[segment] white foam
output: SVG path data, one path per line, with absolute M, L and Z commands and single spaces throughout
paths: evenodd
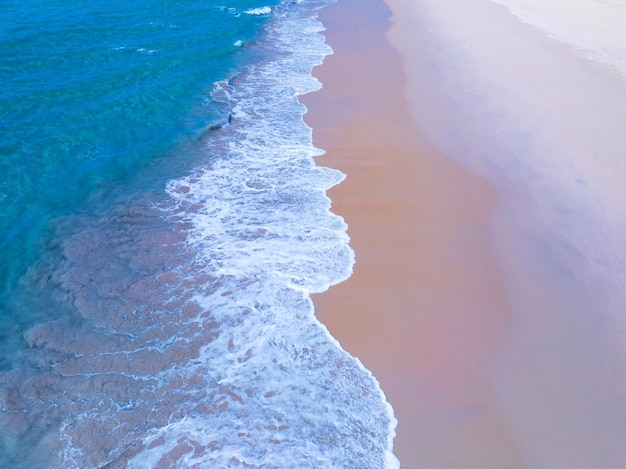
M 271 7 L 267 6 L 262 6 L 264 7 L 260 7 L 252 9 L 246 10 L 245 13 L 251 15 L 266 15 L 271 13 L 272 11 Z
M 139 48 L 135 50 L 137 51 L 137 52 L 148 55 L 153 55 L 159 52 L 158 50 L 154 49 Z

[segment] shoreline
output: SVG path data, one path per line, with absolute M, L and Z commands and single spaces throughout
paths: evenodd
M 329 191 L 335 213 L 345 218 L 357 262 L 351 278 L 313 297 L 317 316 L 348 352 L 359 358 L 379 381 L 398 419 L 394 449 L 403 467 L 449 467 L 462 458 L 476 468 L 487 462 L 513 468 L 518 465 L 517 451 L 493 402 L 489 380 L 494 353 L 502 339 L 509 316 L 498 268 L 486 239 L 485 223 L 498 204 L 497 194 L 486 181 L 464 170 L 435 151 L 416 128 L 402 90 L 405 85 L 400 55 L 386 40 L 391 12 L 381 0 L 341 0 L 319 12 L 328 43 L 336 52 L 312 73 L 323 83 L 323 89 L 301 99 L 308 109 L 305 120 L 313 129 L 314 144 L 327 152 L 318 162 L 346 173 L 346 180 Z

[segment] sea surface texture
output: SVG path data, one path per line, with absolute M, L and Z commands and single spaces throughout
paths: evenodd
M 164 2 L 155 0 L 72 2 L 65 0 L 2 3 L 0 33 L 0 238 L 0 467 L 265 467 L 396 467 L 391 450 L 396 419 L 376 380 L 357 360 L 348 355 L 315 318 L 310 295 L 350 276 L 354 260 L 343 219 L 331 213 L 325 191 L 343 180 L 343 173 L 314 164 L 323 152 L 313 146 L 298 96 L 320 88 L 310 71 L 331 53 L 315 15 L 329 0 L 259 3 L 251 0 Z

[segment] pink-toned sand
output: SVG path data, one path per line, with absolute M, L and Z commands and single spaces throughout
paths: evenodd
M 426 143 L 413 124 L 402 91 L 404 83 L 399 54 L 385 41 L 384 34 L 389 24 L 387 8 L 378 0 L 343 0 L 323 11 L 321 18 L 327 29 L 327 40 L 336 53 L 314 72 L 325 88 L 303 100 L 309 109 L 305 119 L 314 129 L 314 143 L 328 152 L 318 163 L 339 169 L 348 175 L 346 181 L 330 191 L 334 212 L 346 217 L 356 259 L 355 272 L 349 280 L 314 298 L 317 314 L 348 351 L 360 358 L 379 380 L 399 419 L 395 449 L 404 467 L 445 467 L 462 460 L 474 467 L 516 467 L 517 453 L 492 402 L 485 372 L 490 366 L 509 317 L 498 271 L 484 233 L 483 224 L 497 203 L 496 194 L 486 182 L 446 160 Z M 500 465 L 480 465 L 486 461 Z
M 456 468 L 587 467 L 592 462 L 618 468 L 624 454 L 619 443 L 623 435 L 623 403 L 608 383 L 605 357 L 595 349 L 599 341 L 585 348 L 586 330 L 593 337 L 586 314 L 598 306 L 579 279 L 543 257 L 547 249 L 524 232 L 524 208 L 512 208 L 506 218 L 497 208 L 515 203 L 509 192 L 458 166 L 436 151 L 415 122 L 415 114 L 445 123 L 439 109 L 415 108 L 405 93 L 420 82 L 407 80 L 407 50 L 419 54 L 419 45 L 399 53 L 387 40 L 391 12 L 382 0 L 341 0 L 320 12 L 328 41 L 335 53 L 313 71 L 325 88 L 302 99 L 309 110 L 304 120 L 314 129 L 314 143 L 328 152 L 317 163 L 342 170 L 348 179 L 330 191 L 334 212 L 346 218 L 356 259 L 353 277 L 314 298 L 317 315 L 348 352 L 356 356 L 377 376 L 399 420 L 394 449 L 404 468 Z M 396 45 L 411 38 L 411 27 L 418 27 L 407 12 L 405 0 L 390 0 L 398 24 L 390 36 Z

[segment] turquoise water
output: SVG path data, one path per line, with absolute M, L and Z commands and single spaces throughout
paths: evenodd
M 0 204 L 0 246 L 2 250 L 0 282 L 9 289 L 39 253 L 39 241 L 50 220 L 61 214 L 71 213 L 107 186 L 124 184 L 144 165 L 165 152 L 183 138 L 223 116 L 224 110 L 210 102 L 208 95 L 212 83 L 227 76 L 233 68 L 251 58 L 235 42 L 252 40 L 267 19 L 261 15 L 248 15 L 239 13 L 255 6 L 253 2 L 229 2 L 228 8 L 212 2 L 184 2 L 172 5 L 157 1 L 127 2 L 98 1 L 78 6 L 73 2 L 3 2 L 1 6 L 3 19 L 0 25 L 0 79 L 4 85 L 0 91 Z
M 310 295 L 350 276 L 354 259 L 343 220 L 331 213 L 326 190 L 344 179 L 343 173 L 314 164 L 323 151 L 315 148 L 297 96 L 320 88 L 310 71 L 330 53 L 316 15 L 329 1 L 272 2 L 234 1 L 96 2 L 78 6 L 70 1 L 1 4 L 4 21 L 0 27 L 0 126 L 0 218 L 0 467 L 391 467 L 398 465 L 391 451 L 396 419 L 375 378 L 357 360 L 349 356 L 315 318 Z

